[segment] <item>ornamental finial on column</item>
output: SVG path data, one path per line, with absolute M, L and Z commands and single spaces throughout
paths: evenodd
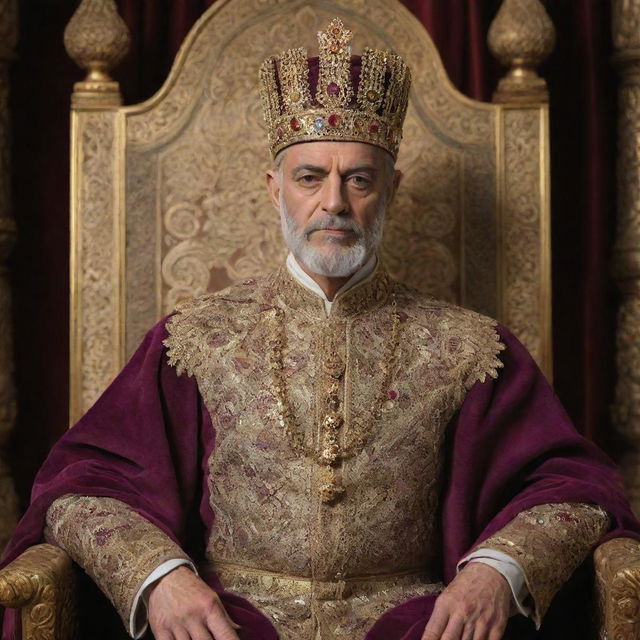
M 551 53 L 555 44 L 555 28 L 544 7 L 539 0 L 504 0 L 501 7 L 491 25 L 488 37 L 489 48 L 502 65 L 509 68 L 508 72 L 500 81 L 494 96 L 494 102 L 540 103 L 548 101 L 548 94 L 545 80 L 537 74 L 536 69 Z
M 114 0 L 83 0 L 65 29 L 64 40 L 67 53 L 79 66 L 87 70 L 87 75 L 84 81 L 75 84 L 72 102 L 74 107 L 86 107 L 102 108 L 121 104 L 119 84 L 110 77 L 109 72 L 116 67 L 129 50 L 130 42 L 129 30 L 119 15 Z

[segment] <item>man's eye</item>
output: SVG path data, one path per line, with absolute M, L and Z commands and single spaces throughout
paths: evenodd
M 318 177 L 314 175 L 310 174 L 300 176 L 299 181 L 303 184 L 309 185 L 314 184 L 318 181 Z
M 356 187 L 363 188 L 368 187 L 370 183 L 370 180 L 364 176 L 354 175 L 355 176 L 351 176 L 350 180 Z

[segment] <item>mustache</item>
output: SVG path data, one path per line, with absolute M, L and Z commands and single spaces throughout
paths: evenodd
M 313 231 L 330 229 L 332 230 L 351 231 L 360 236 L 363 232 L 362 227 L 353 220 L 346 219 L 335 216 L 328 216 L 324 218 L 310 223 L 304 228 L 303 232 L 305 236 L 310 235 Z

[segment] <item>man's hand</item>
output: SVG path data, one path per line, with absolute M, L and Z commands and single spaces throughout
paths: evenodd
M 231 620 L 224 608 L 217 594 L 200 578 L 184 565 L 168 573 L 159 580 L 150 594 L 148 604 L 148 616 L 150 625 L 156 640 L 240 640 L 235 630 L 241 628 Z
M 469 562 L 437 599 L 433 613 L 423 633 L 422 640 L 501 640 L 508 620 L 512 596 L 510 588 L 504 577 L 494 568 L 479 562 Z

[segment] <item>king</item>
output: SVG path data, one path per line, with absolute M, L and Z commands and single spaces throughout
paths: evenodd
M 576 433 L 528 352 L 506 328 L 482 315 L 426 296 L 390 278 L 377 254 L 388 207 L 402 178 L 395 166 L 410 89 L 410 68 L 391 51 L 365 48 L 360 56 L 351 55 L 352 34 L 337 17 L 320 34 L 317 58 L 298 47 L 266 60 L 260 69 L 260 89 L 273 163 L 265 178 L 290 254 L 278 271 L 184 303 L 152 329 L 126 367 L 82 420 L 57 443 L 36 479 L 32 502 L 9 548 L 7 560 L 43 538 L 65 549 L 107 595 L 132 637 L 141 637 L 149 625 L 156 640 L 484 640 L 573 637 L 559 614 L 545 618 L 558 593 L 604 534 L 637 536 L 640 530 L 620 492 L 617 472 L 599 451 Z M 577 597 L 561 596 L 566 616 Z M 11 616 L 6 616 L 4 637 L 10 637 Z

